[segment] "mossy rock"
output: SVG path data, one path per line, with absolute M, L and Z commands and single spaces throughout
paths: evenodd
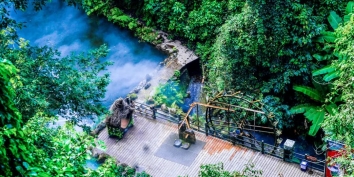
M 132 93 L 127 96 L 132 100 L 136 100 L 138 97 L 136 93 Z
M 109 155 L 105 153 L 102 153 L 98 155 L 98 157 L 97 161 L 100 163 L 104 163 L 106 159 L 108 159 L 110 156 Z

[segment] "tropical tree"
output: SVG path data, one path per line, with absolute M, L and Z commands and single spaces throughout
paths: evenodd
M 90 153 L 88 146 L 96 147 L 96 143 L 93 138 L 83 133 L 79 133 L 74 130 L 72 126 L 68 126 L 56 128 L 48 125 L 54 119 L 50 114 L 50 106 L 43 106 L 34 103 L 41 102 L 46 102 L 45 98 L 49 98 L 51 94 L 57 94 L 54 89 L 49 92 L 41 92 L 38 88 L 38 77 L 33 77 L 41 74 L 49 79 L 52 72 L 46 73 L 46 62 L 41 63 L 43 70 L 36 68 L 32 71 L 21 64 L 26 63 L 30 66 L 36 62 L 25 57 L 24 53 L 29 51 L 22 47 L 21 40 L 19 49 L 10 48 L 8 44 L 11 39 L 7 35 L 9 31 L 1 29 L 0 34 L 2 49 L 0 57 L 0 88 L 1 92 L 0 101 L 0 169 L 0 176 L 26 176 L 37 175 L 41 176 L 80 175 L 86 173 L 85 160 Z M 32 108 L 33 113 L 25 114 L 26 122 L 23 121 L 21 111 L 17 109 L 17 105 L 27 105 Z M 17 61 L 18 66 L 23 66 L 20 71 L 8 60 L 2 58 L 10 58 L 18 56 Z M 24 103 L 24 98 L 32 99 L 35 102 Z M 80 89 L 80 86 L 73 84 L 71 89 Z M 30 75 L 31 71 L 33 73 L 38 72 L 37 75 Z M 30 96 L 24 95 L 26 91 L 29 92 Z M 51 69 L 55 70 L 52 65 Z M 61 94 L 66 95 L 63 91 Z M 31 59 L 36 60 L 36 58 Z
M 330 61 L 334 60 L 338 58 L 340 59 L 344 58 L 339 53 L 334 51 L 335 45 L 335 40 L 339 37 L 337 36 L 336 36 L 334 32 L 330 31 L 324 31 L 314 40 L 317 42 L 324 44 L 324 46 L 322 50 L 322 54 L 317 53 L 312 56 L 319 62 L 326 61 L 332 62 Z M 350 0 L 347 4 L 344 17 L 342 19 L 336 12 L 332 11 L 331 11 L 327 19 L 330 25 L 334 31 L 336 30 L 342 25 L 348 22 L 353 14 L 354 12 L 354 2 Z M 323 79 L 325 82 L 329 82 L 339 77 L 340 72 L 341 71 L 336 68 L 330 64 L 329 64 L 325 66 L 312 72 L 312 75 L 315 76 L 323 75 Z
M 344 58 L 332 61 L 331 66 L 340 71 L 339 76 L 336 80 L 333 81 L 333 88 L 331 93 L 326 99 L 331 99 L 340 93 L 342 96 L 343 103 L 339 106 L 337 111 L 332 115 L 326 117 L 324 122 L 323 127 L 326 133 L 326 139 L 334 140 L 342 142 L 346 144 L 346 150 L 343 156 L 336 158 L 337 163 L 340 163 L 342 167 L 346 169 L 346 174 L 350 176 L 354 175 L 354 161 L 353 157 L 354 137 L 354 131 L 353 127 L 354 123 L 354 97 L 353 93 L 354 89 L 353 83 L 354 77 L 354 53 L 352 49 L 354 43 L 352 39 L 354 38 L 354 19 L 352 15 L 349 20 L 349 21 L 338 27 L 335 32 L 337 38 L 335 47 L 335 51 Z
M 105 87 L 108 83 L 107 74 L 98 75 L 106 68 L 107 63 L 101 63 L 99 58 L 107 53 L 107 48 L 104 46 L 87 54 L 72 56 L 60 59 L 58 52 L 47 47 L 30 47 L 27 41 L 16 38 L 16 27 L 21 26 L 9 17 L 7 7 L 23 10 L 27 7 L 28 1 L 22 0 L 14 1 L 1 1 L 0 6 L 1 25 L 0 32 L 0 81 L 0 176 L 84 176 L 91 170 L 86 167 L 86 160 L 91 154 L 89 147 L 98 147 L 98 142 L 86 134 L 75 131 L 71 122 L 62 127 L 53 126 L 52 122 L 56 120 L 52 112 L 61 108 L 65 104 L 65 109 L 72 109 L 82 115 L 95 114 L 100 114 L 102 111 L 97 101 L 104 95 Z M 103 176 L 114 173 L 114 176 L 123 176 L 119 171 L 106 171 L 118 165 L 111 160 L 97 171 L 103 171 Z M 37 8 L 42 7 L 44 0 L 33 1 Z
M 337 106 L 335 102 L 331 102 L 327 103 L 325 99 L 326 95 L 330 92 L 328 87 L 327 89 L 320 85 L 316 84 L 314 84 L 316 88 L 312 88 L 307 86 L 293 86 L 294 90 L 303 94 L 307 96 L 315 102 L 313 103 L 307 103 L 298 105 L 291 108 L 290 111 L 293 114 L 298 114 L 303 113 L 306 118 L 312 123 L 309 130 L 308 135 L 313 136 L 315 136 L 320 128 L 326 116 L 330 115 L 334 115 L 335 111 L 336 109 L 337 111 Z M 338 101 L 340 100 L 335 100 Z
M 28 41 L 19 40 L 19 49 L 10 49 L 4 52 L 0 52 L 4 56 L 11 60 L 17 68 L 21 68 L 21 72 L 19 72 L 19 80 L 22 85 L 17 85 L 17 90 L 16 105 L 26 120 L 34 115 L 38 110 L 43 111 L 50 111 L 46 114 L 59 114 L 64 117 L 72 120 L 77 123 L 84 117 L 103 114 L 106 109 L 100 104 L 105 95 L 106 87 L 109 82 L 109 74 L 103 72 L 110 63 L 106 62 L 100 62 L 100 58 L 106 56 L 108 52 L 108 48 L 104 45 L 99 48 L 86 53 L 79 54 L 61 58 L 58 52 L 48 47 L 32 47 L 28 45 Z
M 24 141 L 25 137 L 24 133 L 21 129 L 22 121 L 21 115 L 15 105 L 14 100 L 15 95 L 15 91 L 12 85 L 14 81 L 13 79 L 17 71 L 17 69 L 7 60 L 0 58 L 0 102 L 1 100 L 0 109 L 0 161 L 1 165 L 0 176 L 8 176 L 17 175 L 21 174 L 17 170 L 17 168 L 22 168 L 27 162 L 31 162 L 34 160 L 26 150 L 32 148 L 29 144 Z M 20 158 L 26 158 L 26 161 L 18 160 Z

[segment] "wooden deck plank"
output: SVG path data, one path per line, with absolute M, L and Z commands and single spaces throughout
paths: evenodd
M 107 147 L 107 153 L 121 162 L 133 166 L 137 166 L 139 171 L 144 170 L 151 175 L 155 177 L 170 177 L 187 175 L 191 177 L 198 176 L 198 172 L 201 164 L 213 164 L 223 162 L 225 170 L 234 171 L 239 171 L 243 170 L 246 164 L 252 162 L 255 164 L 255 169 L 261 169 L 265 177 L 269 176 L 276 177 L 281 173 L 285 177 L 299 176 L 310 177 L 317 176 L 302 172 L 297 164 L 285 162 L 280 159 L 267 155 L 261 154 L 260 152 L 237 145 L 235 146 L 229 142 L 210 136 L 206 136 L 203 133 L 195 132 L 197 140 L 206 142 L 204 147 L 196 157 L 189 167 L 187 166 L 158 157 L 154 155 L 165 140 L 171 133 L 177 133 L 177 125 L 165 121 L 148 119 L 138 115 L 134 115 L 135 126 L 129 130 L 122 140 L 117 141 L 108 137 L 106 128 L 103 130 L 97 138 L 104 141 Z

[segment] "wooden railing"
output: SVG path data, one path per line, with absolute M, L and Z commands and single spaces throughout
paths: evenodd
M 190 127 L 195 130 L 206 134 L 206 136 L 211 136 L 228 141 L 235 145 L 240 145 L 260 152 L 263 154 L 267 154 L 284 160 L 285 161 L 294 163 L 299 164 L 303 161 L 308 162 L 310 169 L 314 169 L 321 172 L 324 172 L 325 166 L 325 161 L 312 158 L 309 156 L 301 154 L 268 144 L 263 141 L 259 141 L 255 139 L 244 136 L 239 136 L 233 133 L 227 132 L 216 132 L 210 129 L 206 122 L 203 126 L 198 117 L 197 118 L 197 122 L 190 122 Z M 134 102 L 135 106 L 135 113 L 143 116 L 146 118 L 159 119 L 178 124 L 182 120 L 185 115 L 179 115 L 166 111 L 161 110 L 139 102 Z

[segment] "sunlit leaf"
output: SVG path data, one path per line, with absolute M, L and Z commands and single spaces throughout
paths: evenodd
M 334 30 L 338 28 L 339 24 L 342 23 L 342 19 L 336 12 L 332 11 L 331 10 L 330 14 L 327 19 L 331 26 Z

